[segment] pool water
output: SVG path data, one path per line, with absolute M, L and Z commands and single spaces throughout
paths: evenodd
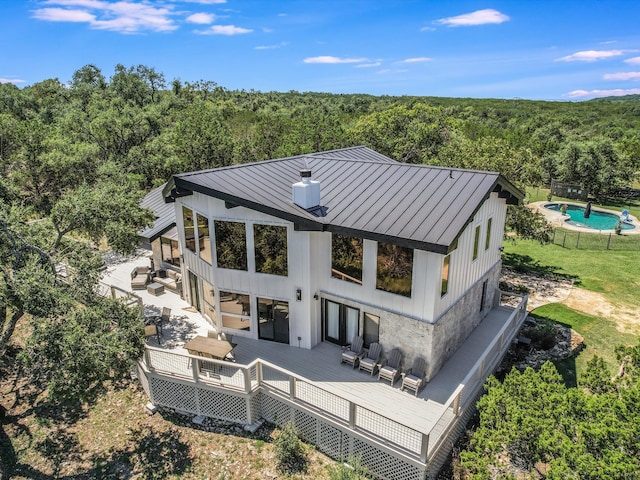
M 585 207 L 571 204 L 569 204 L 566 213 L 571 218 L 565 222 L 578 227 L 583 227 L 598 230 L 613 230 L 619 221 L 619 215 L 604 212 L 592 209 L 589 219 L 584 218 Z M 557 203 L 545 204 L 545 208 L 555 211 L 560 211 L 561 204 Z M 635 229 L 633 225 L 622 223 L 622 230 L 628 230 Z

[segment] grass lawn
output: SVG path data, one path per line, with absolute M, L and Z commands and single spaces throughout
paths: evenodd
M 640 299 L 640 279 L 637 268 L 640 263 L 640 252 L 630 252 L 565 249 L 557 245 L 542 245 L 538 242 L 518 240 L 516 243 L 506 242 L 503 257 L 504 263 L 520 271 L 533 271 L 545 274 L 555 274 L 572 278 L 575 286 L 602 294 L 612 305 L 622 308 L 638 307 Z M 585 370 L 588 361 L 595 355 L 604 358 L 613 374 L 618 370 L 613 349 L 618 344 L 635 345 L 638 341 L 638 336 L 620 332 L 617 328 L 614 320 L 586 314 L 572 309 L 562 304 L 554 303 L 537 308 L 532 313 L 569 326 L 584 337 L 585 347 L 577 357 L 559 363 L 557 367 L 569 384 L 575 384 L 575 376 Z
M 615 306 L 637 306 L 640 302 L 640 275 L 638 275 L 638 265 L 640 265 L 640 252 L 630 251 L 587 250 L 567 249 L 557 245 L 542 245 L 538 242 L 517 240 L 515 244 L 510 242 L 505 242 L 503 258 L 505 264 L 513 267 L 520 271 L 536 271 L 542 273 L 553 273 L 574 279 L 575 285 L 591 291 L 601 293 Z

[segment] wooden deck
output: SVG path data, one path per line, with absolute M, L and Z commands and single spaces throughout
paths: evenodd
M 371 376 L 340 362 L 341 348 L 331 343 L 323 342 L 310 350 L 266 341 L 234 337 L 234 341 L 238 344 L 234 352 L 238 364 L 247 364 L 259 358 L 289 371 L 312 382 L 319 387 L 368 409 L 372 410 L 398 422 L 424 432 L 430 431 L 443 413 L 446 402 L 463 381 L 480 355 L 494 338 L 512 311 L 505 308 L 498 308 L 491 311 L 487 318 L 481 323 L 458 351 L 416 397 L 410 392 L 400 390 L 401 380 L 391 387 L 388 382 L 377 381 L 377 376 Z
M 495 307 L 436 375 L 420 392 L 418 396 L 400 390 L 401 380 L 393 386 L 340 362 L 342 348 L 330 343 L 322 343 L 310 350 L 263 340 L 234 336 L 236 363 L 219 362 L 218 371 L 223 372 L 212 379 L 198 376 L 193 359 L 182 346 L 197 335 L 205 335 L 212 327 L 178 295 L 168 292 L 156 297 L 143 290 L 136 290 L 147 314 L 157 314 L 164 306 L 172 309 L 170 324 L 164 326 L 161 345 L 153 336 L 147 339 L 149 347 L 162 347 L 148 349 L 143 362 L 163 386 L 172 381 L 176 392 L 183 392 L 185 384 L 198 385 L 212 380 L 222 387 L 229 387 L 236 397 L 240 392 L 248 392 L 260 384 L 289 399 L 296 384 L 295 399 L 328 416 L 334 415 L 345 426 L 353 424 L 358 431 L 371 432 L 385 443 L 389 441 L 412 452 L 414 457 L 429 458 L 436 454 L 456 422 L 458 407 L 467 410 L 484 379 L 492 370 L 514 336 L 523 318 L 515 313 L 513 308 Z M 148 264 L 148 258 L 141 256 L 130 262 L 110 267 L 103 279 L 103 283 L 129 289 L 131 271 L 134 266 Z M 167 405 L 182 403 L 180 393 L 171 394 L 165 389 Z M 526 297 L 517 310 L 526 314 Z M 141 378 L 144 387 L 149 392 L 149 378 Z M 255 368 L 256 362 L 261 364 L 259 377 Z

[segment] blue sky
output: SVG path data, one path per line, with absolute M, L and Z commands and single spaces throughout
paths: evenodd
M 324 0 L 0 0 L 0 81 L 25 86 L 53 77 L 66 84 L 77 69 L 88 64 L 97 65 L 108 79 L 119 62 L 127 67 L 142 64 L 163 73 L 168 83 L 176 77 L 183 81 L 211 80 L 226 88 L 265 91 L 300 91 L 490 98 L 517 98 L 551 100 L 581 100 L 604 96 L 640 93 L 640 3 L 635 0 L 440 1 L 430 0 Z

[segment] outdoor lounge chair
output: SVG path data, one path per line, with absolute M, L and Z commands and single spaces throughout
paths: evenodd
M 131 273 L 131 290 L 144 290 L 150 278 L 150 268 L 146 266 L 139 266 L 135 267 Z
M 355 368 L 364 354 L 363 347 L 364 340 L 362 336 L 355 336 L 353 339 L 351 344 L 343 348 L 341 359 L 341 363 L 347 363 L 353 366 L 351 368 Z
M 369 349 L 364 357 L 360 359 L 359 364 L 359 370 L 364 370 L 368 372 L 373 376 L 375 369 L 379 367 L 379 361 L 381 356 L 382 350 L 382 346 L 376 342 L 369 345 Z
M 402 383 L 401 390 L 407 388 L 414 391 L 416 397 L 419 391 L 425 383 L 424 381 L 426 369 L 426 364 L 425 360 L 418 356 L 414 361 L 413 365 L 410 371 L 402 373 Z
M 391 351 L 387 359 L 382 362 L 379 367 L 378 374 L 378 380 L 383 379 L 391 382 L 392 387 L 397 380 L 400 373 L 400 369 L 402 354 L 400 350 L 396 348 Z

